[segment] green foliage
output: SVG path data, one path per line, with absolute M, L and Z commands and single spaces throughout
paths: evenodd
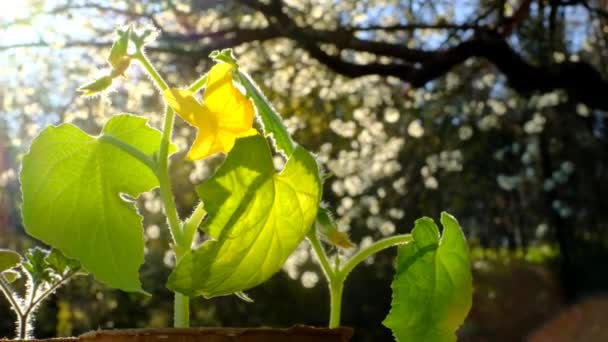
M 307 234 L 315 218 L 321 191 L 319 174 L 315 159 L 304 148 L 297 147 L 281 173 L 275 172 L 268 144 L 260 135 L 239 139 L 223 165 L 212 178 L 199 186 L 197 190 L 210 216 L 203 229 L 214 239 L 204 243 L 199 249 L 185 255 L 169 278 L 168 286 L 172 289 L 190 296 L 201 295 L 212 297 L 230 294 L 250 288 L 264 282 L 280 269 L 285 261 Z
M 69 272 L 75 272 L 80 270 L 81 266 L 79 261 L 75 259 L 68 258 L 62 253 L 56 249 L 52 249 L 50 253 L 46 256 L 45 261 L 48 266 L 55 274 L 63 276 Z
M 1 275 L 5 278 L 8 283 L 12 283 L 18 279 L 20 279 L 21 276 L 19 272 L 11 270 L 7 270 L 3 272 L 2 273 Z
M 108 63 L 113 67 L 116 68 L 121 66 L 125 58 L 130 59 L 127 53 L 130 36 L 132 31 L 132 27 L 128 27 L 128 29 L 124 31 L 122 30 L 117 30 L 118 39 L 112 45 L 108 59 Z
M 54 249 L 50 252 L 36 246 L 27 251 L 23 260 L 17 253 L 6 250 L 0 250 L 0 264 L 11 265 L 11 269 L 3 271 L 0 275 L 0 292 L 6 297 L 17 317 L 17 326 L 18 338 L 23 339 L 29 338 L 32 325 L 33 315 L 42 301 L 46 298 L 80 271 L 80 263 L 76 260 L 67 258 L 58 250 Z M 19 294 L 11 285 L 16 279 L 22 278 L 23 274 L 25 278 L 25 290 L 23 295 Z
M 172 89 L 145 56 L 143 49 L 154 31 L 120 30 L 107 60 L 112 69 L 110 74 L 80 88 L 88 96 L 105 90 L 128 68 L 132 59 L 137 60 L 164 96 L 166 107 L 162 132 L 148 126 L 145 119 L 126 114 L 117 115 L 108 121 L 99 136 L 92 136 L 69 124 L 46 128 L 35 140 L 24 158 L 21 175 L 24 223 L 28 233 L 57 249 L 49 253 L 40 249 L 29 250 L 22 265 L 33 285 L 28 295 L 32 304 L 38 301 L 83 267 L 105 284 L 126 291 L 143 292 L 139 278 L 139 268 L 144 261 L 142 221 L 133 200 L 143 193 L 159 187 L 173 243 L 177 264 L 166 285 L 175 292 L 175 327 L 189 326 L 189 297 L 202 295 L 208 298 L 233 294 L 246 301 L 252 301 L 243 291 L 263 283 L 279 270 L 305 237 L 310 241 L 329 283 L 331 307 L 329 328 L 339 327 L 344 282 L 353 268 L 374 254 L 390 247 L 401 246 L 394 285 L 393 307 L 385 322 L 400 340 L 444 341 L 454 339 L 453 332 L 462 322 L 471 305 L 471 280 L 467 246 L 457 221 L 447 214 L 442 214 L 443 239 L 431 219 L 418 219 L 413 233 L 388 237 L 360 250 L 342 264 L 338 254 L 332 266 L 317 234 L 333 246 L 349 248 L 354 246 L 347 235 L 341 232 L 327 209 L 319 208 L 322 192 L 321 169 L 312 154 L 294 142 L 280 116 L 248 75 L 240 70 L 230 48 L 209 55 L 219 63 L 186 90 Z M 176 113 L 198 129 L 195 144 L 198 160 L 223 152 L 228 156 L 215 174 L 196 188 L 201 200 L 190 217 L 183 222 L 179 218 L 169 179 L 169 155 L 177 149 L 170 142 Z M 287 159 L 283 171 L 277 172 L 266 137 L 273 140 L 277 152 Z M 203 228 L 209 237 L 199 248 L 191 250 L 195 234 L 205 217 Z M 253 126 L 254 107 L 261 120 L 264 137 Z M 14 304 L 23 324 L 31 311 Z M 205 85 L 204 103 L 199 103 L 192 94 Z M 47 290 L 37 298 L 36 291 L 46 284 Z M 234 82 L 240 83 L 246 92 L 246 98 Z M 129 53 L 129 43 L 135 44 L 136 51 Z
M 47 128 L 34 140 L 30 152 L 24 157 L 21 175 L 23 198 L 23 219 L 28 233 L 61 250 L 67 255 L 80 260 L 84 268 L 94 274 L 97 279 L 113 287 L 128 291 L 142 291 L 139 279 L 138 269 L 143 262 L 143 238 L 141 220 L 132 201 L 124 196 L 135 198 L 159 185 L 153 171 L 135 157 L 119 147 L 121 143 L 132 145 L 149 157 L 157 153 L 160 143 L 160 132 L 148 126 L 145 119 L 131 115 L 123 114 L 114 117 L 107 122 L 100 137 L 89 136 L 75 126 L 68 124 Z
M 316 224 L 316 228 L 325 241 L 335 246 L 343 248 L 350 248 L 354 247 L 354 245 L 347 234 L 338 230 L 337 224 L 335 222 L 328 209 L 324 208 L 320 208 L 317 215 Z
M 442 213 L 441 220 L 444 230 L 441 239 L 436 225 L 430 217 L 418 219 L 412 232 L 414 241 L 399 248 L 396 276 L 392 285 L 393 293 L 392 309 L 383 323 L 392 330 L 397 341 L 456 341 L 455 331 L 462 323 L 471 307 L 472 295 L 472 280 L 468 248 L 464 236 L 456 219 L 447 213 Z
M 25 255 L 25 260 L 22 265 L 23 267 L 31 277 L 34 287 L 38 286 L 44 282 L 50 282 L 52 279 L 52 269 L 46 261 L 47 254 L 48 252 L 40 248 L 31 248 Z
M 257 113 L 261 119 L 264 126 L 263 128 L 266 136 L 270 136 L 272 137 L 278 151 L 282 151 L 287 156 L 291 155 L 294 151 L 295 145 L 284 124 L 279 114 L 272 106 L 263 94 L 247 74 L 239 70 L 238 73 L 238 79 L 244 87 L 248 96 L 253 102 L 257 111 Z
M 21 262 L 21 258 L 19 254 L 10 250 L 2 249 L 0 249 L 0 272 L 2 272 L 10 269 L 16 266 Z
M 107 75 L 99 78 L 91 82 L 80 87 L 78 90 L 83 93 L 83 96 L 90 96 L 95 95 L 104 91 L 109 88 L 112 84 L 112 77 Z

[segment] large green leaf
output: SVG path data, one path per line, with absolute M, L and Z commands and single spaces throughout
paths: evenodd
M 446 213 L 442 213 L 441 222 L 444 228 L 443 235 L 440 240 L 438 228 L 430 217 L 418 219 L 412 232 L 414 241 L 399 248 L 396 274 L 392 285 L 393 293 L 392 308 L 384 322 L 385 326 L 389 327 L 398 341 L 442 342 L 456 340 L 455 331 L 463 323 L 471 306 L 472 298 L 472 280 L 467 243 L 458 223 L 454 217 Z
M 275 172 L 268 144 L 260 135 L 237 140 L 236 144 L 214 177 L 199 186 L 197 190 L 210 217 L 204 224 L 204 228 L 212 239 L 207 241 L 198 249 L 185 255 L 169 278 L 168 288 L 192 296 L 202 295 L 210 297 L 232 294 L 255 286 L 265 281 L 280 269 L 287 258 L 304 238 L 314 222 L 321 194 L 320 181 L 316 161 L 304 148 L 297 147 L 281 173 Z
M 67 256 L 79 260 L 84 268 L 93 274 L 99 280 L 113 287 L 127 291 L 141 291 L 138 270 L 144 259 L 144 250 L 142 220 L 132 200 L 125 197 L 135 198 L 159 185 L 156 176 L 144 163 L 110 143 L 108 139 L 129 145 L 149 156 L 158 152 L 161 136 L 160 132 L 148 126 L 144 118 L 123 114 L 114 117 L 108 121 L 99 137 L 90 136 L 71 124 L 48 127 L 35 139 L 28 154 L 24 157 L 21 178 L 23 198 L 23 218 L 26 229 L 29 234 L 60 250 Z
M 21 263 L 21 256 L 17 253 L 11 250 L 1 249 L 0 250 L 0 272 L 2 272 L 18 265 Z

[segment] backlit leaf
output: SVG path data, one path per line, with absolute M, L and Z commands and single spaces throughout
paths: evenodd
M 418 219 L 412 232 L 414 241 L 399 247 L 396 275 L 392 284 L 393 293 L 392 308 L 383 324 L 391 329 L 397 341 L 439 342 L 456 340 L 455 332 L 465 319 L 471 306 L 472 298 L 472 280 L 467 243 L 458 223 L 454 217 L 446 213 L 442 213 L 441 222 L 444 228 L 442 237 L 440 238 L 438 229 L 431 218 Z
M 281 268 L 287 258 L 304 238 L 312 226 L 317 212 L 321 191 L 316 161 L 304 148 L 297 147 L 281 173 L 276 173 L 268 145 L 265 138 L 258 136 L 239 139 L 224 163 L 213 177 L 197 188 L 209 216 L 203 227 L 212 239 L 207 241 L 198 249 L 185 255 L 170 276 L 168 285 L 170 289 L 192 296 L 202 295 L 212 297 L 231 294 L 251 288 L 267 280 Z
M 131 155 L 98 137 L 90 136 L 71 124 L 47 127 L 34 141 L 28 154 L 24 157 L 21 178 L 23 198 L 23 217 L 26 230 L 31 235 L 60 250 L 68 257 L 78 259 L 84 268 L 93 274 L 99 280 L 113 287 L 127 291 L 141 291 L 138 270 L 144 259 L 142 218 L 137 212 L 134 203 L 124 198 L 122 194 L 134 198 L 158 186 L 158 181 L 151 169 Z M 144 118 L 123 114 L 114 117 L 107 122 L 101 136 L 109 136 L 133 147 L 150 156 L 158 152 L 161 136 L 160 132 L 148 126 Z
M 3 276 L 8 283 L 12 283 L 21 277 L 21 274 L 18 272 L 10 270 L 5 270 L 7 271 L 1 272 L 1 276 Z
M 1 249 L 0 250 L 0 272 L 7 270 L 16 266 L 20 264 L 21 262 L 21 256 L 17 253 L 11 250 Z

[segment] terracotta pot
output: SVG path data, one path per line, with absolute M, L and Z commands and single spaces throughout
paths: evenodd
M 101 330 L 86 333 L 78 337 L 70 338 L 58 338 L 36 341 L 52 341 L 56 342 L 65 341 L 110 342 L 169 342 L 173 341 L 186 342 L 283 342 L 349 342 L 353 334 L 353 328 L 342 327 L 334 329 L 312 327 L 299 325 L 284 329 L 262 328 L 196 328 L 180 329 L 176 328 L 158 329 Z

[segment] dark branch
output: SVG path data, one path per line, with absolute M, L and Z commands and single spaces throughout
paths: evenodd
M 349 32 L 339 30 L 328 32 L 299 27 L 289 16 L 284 13 L 281 6 L 274 3 L 268 5 L 252 0 L 239 0 L 244 4 L 264 14 L 271 25 L 284 36 L 294 40 L 312 56 L 336 72 L 351 77 L 357 77 L 372 74 L 397 77 L 415 87 L 420 87 L 446 73 L 454 67 L 473 57 L 484 58 L 498 68 L 506 77 L 512 88 L 524 95 L 564 89 L 570 100 L 584 103 L 593 108 L 608 110 L 608 83 L 594 67 L 584 62 L 566 62 L 559 64 L 537 66 L 527 61 L 506 42 L 504 36 L 509 34 L 517 24 L 527 16 L 530 0 L 525 0 L 505 27 L 494 30 L 477 27 L 473 38 L 445 50 L 431 51 L 407 48 L 405 43 L 396 44 L 362 40 L 349 36 Z M 368 52 L 400 59 L 396 62 L 389 64 L 372 63 L 366 64 L 356 64 L 327 53 L 320 48 L 319 43 L 330 43 L 338 47 Z
M 583 62 L 566 62 L 558 64 L 538 65 L 529 62 L 511 47 L 504 38 L 528 15 L 530 0 L 524 0 L 514 15 L 494 29 L 479 25 L 480 18 L 485 18 L 490 11 L 468 24 L 452 24 L 430 25 L 422 24 L 385 27 L 340 28 L 335 30 L 322 30 L 299 26 L 285 13 L 281 1 L 274 0 L 268 4 L 253 0 L 238 0 L 243 4 L 265 15 L 269 24 L 262 28 L 235 28 L 207 33 L 181 34 L 162 32 L 158 47 L 149 47 L 149 51 L 187 54 L 195 59 L 204 58 L 213 50 L 237 46 L 241 44 L 278 38 L 289 38 L 320 62 L 336 72 L 349 77 L 358 77 L 372 74 L 397 77 L 417 88 L 438 78 L 470 58 L 483 58 L 492 64 L 504 74 L 512 88 L 524 95 L 564 89 L 570 100 L 584 103 L 593 108 L 608 110 L 608 81 L 590 64 Z M 451 30 L 472 30 L 475 35 L 462 43 L 443 50 L 410 49 L 405 42 L 391 43 L 357 38 L 356 32 L 362 30 L 407 30 L 432 28 Z M 339 49 L 346 49 L 395 58 L 391 64 L 379 63 L 357 64 L 322 50 L 321 44 L 330 44 Z M 68 42 L 65 47 L 108 47 L 110 42 L 81 42 Z M 0 46 L 0 50 L 21 47 L 42 47 L 50 45 L 44 42 L 38 42 L 8 46 Z M 587 4 L 579 0 L 578 4 Z

